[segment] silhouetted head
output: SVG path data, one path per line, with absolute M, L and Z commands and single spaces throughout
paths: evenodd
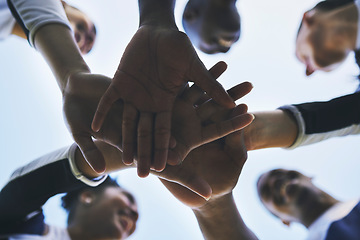
M 221 52 L 225 53 L 230 49 L 233 44 L 239 40 L 241 28 L 240 27 L 240 16 L 236 7 L 236 0 L 189 0 L 185 8 L 183 15 L 183 26 L 193 45 L 205 53 L 212 54 Z

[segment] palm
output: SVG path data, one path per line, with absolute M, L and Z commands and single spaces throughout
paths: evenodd
M 167 166 L 163 172 L 157 174 L 165 186 L 181 201 L 191 206 L 202 206 L 205 200 L 188 189 L 191 189 L 196 192 L 202 192 L 204 197 L 217 197 L 230 192 L 234 188 L 236 184 L 243 165 L 247 157 L 247 153 L 242 136 L 242 131 L 238 131 L 229 135 L 222 139 L 201 146 L 191 151 L 187 156 L 182 164 L 178 166 Z M 195 86 L 185 92 L 183 96 L 179 98 L 175 104 L 173 119 L 173 134 L 177 140 L 177 145 L 175 149 L 185 156 L 193 148 L 190 146 L 196 146 L 212 141 L 243 127 L 250 123 L 252 119 L 249 115 L 245 114 L 247 109 L 246 105 L 240 105 L 232 110 L 227 110 L 211 101 L 201 104 L 197 107 L 192 106 L 204 96 L 198 95 L 201 91 Z M 249 92 L 251 88 L 251 84 L 247 83 L 243 83 L 229 90 L 229 94 L 236 100 Z M 173 183 L 169 181 L 174 181 L 180 184 Z M 230 117 L 235 115 L 235 119 Z M 198 187 L 202 185 L 201 189 Z
M 170 111 L 175 98 L 185 85 L 190 78 L 191 65 L 198 59 L 194 49 L 185 34 L 174 30 L 156 30 L 152 27 L 143 26 L 139 29 L 127 47 L 125 51 L 114 79 L 113 84 L 124 100 L 134 105 L 138 110 L 142 111 L 159 112 Z
M 132 163 L 134 155 L 138 160 L 138 170 L 140 176 L 147 176 L 151 166 L 157 170 L 162 170 L 165 166 L 168 153 L 171 125 L 171 114 L 175 98 L 183 89 L 188 81 L 192 81 L 201 87 L 216 100 L 229 107 L 233 107 L 233 103 L 221 86 L 206 69 L 198 57 L 190 41 L 185 34 L 173 29 L 164 29 L 147 26 L 142 26 L 136 33 L 125 50 L 118 69 L 110 86 L 100 101 L 93 123 L 93 130 L 99 130 L 105 117 L 113 102 L 120 98 L 124 100 L 123 143 L 123 157 L 125 163 Z
M 182 164 L 178 166 L 168 166 L 163 172 L 158 174 L 162 182 L 174 196 L 184 203 L 192 207 L 199 207 L 206 203 L 203 198 L 188 189 L 189 188 L 194 190 L 194 182 L 199 183 L 199 179 L 206 182 L 211 189 L 211 198 L 213 199 L 224 195 L 231 192 L 236 185 L 240 174 L 247 157 L 246 149 L 243 143 L 242 130 L 231 134 L 224 138 L 199 147 L 190 152 Z M 203 189 L 202 193 L 207 193 Z M 176 181 L 177 183 L 171 182 Z
M 212 100 L 199 105 L 195 105 L 203 96 L 203 92 L 198 87 L 193 85 L 191 88 L 186 90 L 182 96 L 178 98 L 174 105 L 172 121 L 173 126 L 172 130 L 172 134 L 175 138 L 177 143 L 176 147 L 169 152 L 169 158 L 168 162 L 179 163 L 184 159 L 190 151 L 201 145 L 205 144 L 220 138 L 240 129 L 248 125 L 252 120 L 251 116 L 246 113 L 245 105 L 240 105 L 236 107 L 236 111 L 242 111 L 234 116 L 230 116 L 234 109 L 229 110 L 217 104 Z M 233 95 L 235 100 L 245 95 L 250 91 L 252 87 L 250 83 L 246 82 L 236 86 L 228 92 Z M 174 159 L 171 157 L 178 157 L 178 159 Z
M 185 169 L 191 169 L 208 182 L 212 189 L 212 197 L 220 196 L 229 193 L 236 185 L 243 165 L 247 157 L 247 153 L 242 147 L 242 135 L 240 131 L 232 134 L 224 139 L 217 140 L 216 142 L 209 143 L 190 152 L 188 156 L 184 161 L 182 167 Z M 238 149 L 236 150 L 237 154 L 230 153 L 227 149 L 233 148 L 226 144 L 226 141 L 232 141 L 231 144 L 236 145 Z

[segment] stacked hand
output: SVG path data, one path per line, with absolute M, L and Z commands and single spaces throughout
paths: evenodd
M 91 129 L 91 121 L 99 100 L 110 84 L 111 80 L 104 76 L 80 73 L 72 75 L 64 92 L 64 115 L 70 129 L 84 156 L 88 156 L 87 160 L 94 170 L 105 169 L 105 164 L 102 155 L 93 142 L 92 137 L 102 140 L 114 146 L 121 146 L 121 125 L 123 118 L 122 114 L 123 106 L 122 101 L 117 101 L 112 107 L 103 125 L 101 131 L 95 133 Z M 185 158 L 188 153 L 196 147 L 211 141 L 215 140 L 244 127 L 252 121 L 252 116 L 248 114 L 242 114 L 246 112 L 246 105 L 240 105 L 233 110 L 226 109 L 217 104 L 212 100 L 204 103 L 199 103 L 207 96 L 194 84 L 191 88 L 186 88 L 181 96 L 177 98 L 174 105 L 173 120 L 173 135 L 177 140 L 176 145 L 170 152 L 171 158 Z M 195 176 L 193 179 L 198 179 L 190 184 L 191 179 L 180 179 L 182 175 L 171 177 L 176 178 L 184 185 L 189 185 L 189 187 L 204 197 L 210 197 L 211 190 L 206 182 Z M 244 83 L 235 87 L 228 92 L 234 97 L 232 98 L 237 99 L 248 93 L 252 87 L 250 83 Z M 216 79 L 227 67 L 223 62 L 214 66 L 210 71 Z M 185 162 L 182 165 L 187 166 Z
M 207 202 L 203 199 L 204 195 L 200 196 L 189 190 L 190 189 L 194 190 L 191 186 L 194 181 L 200 182 L 200 180 L 207 183 L 211 190 L 210 194 L 206 197 L 212 199 L 223 196 L 231 192 L 237 183 L 240 174 L 243 166 L 247 158 L 247 153 L 243 137 L 243 131 L 239 130 L 221 139 L 196 148 L 189 153 L 181 165 L 177 166 L 167 166 L 163 172 L 157 174 L 162 182 L 173 194 L 177 198 L 184 203 L 194 208 L 199 207 Z M 212 108 L 213 106 L 207 111 L 207 114 L 213 113 L 213 116 L 202 114 L 204 120 L 207 118 L 206 122 L 219 121 L 219 119 L 227 119 L 230 110 L 221 111 L 220 107 Z M 229 94 L 236 99 L 244 94 L 244 90 L 251 88 L 251 84 L 247 83 L 243 84 L 234 88 L 229 90 Z M 246 105 L 240 105 L 231 112 L 232 116 L 244 117 L 247 110 Z
M 151 167 L 159 172 L 165 168 L 166 163 L 177 164 L 183 160 L 184 154 L 180 153 L 174 160 L 173 155 L 168 155 L 168 148 L 180 144 L 170 140 L 171 132 L 171 118 L 175 99 L 184 89 L 188 81 L 192 81 L 216 101 L 227 108 L 235 107 L 234 103 L 221 86 L 207 70 L 198 57 L 190 41 L 185 34 L 174 29 L 160 28 L 147 25 L 140 27 L 126 48 L 117 71 L 111 84 L 99 102 L 92 124 L 92 128 L 95 132 L 100 130 L 109 111 L 115 101 L 122 98 L 124 105 L 122 128 L 122 144 L 117 147 L 123 150 L 123 162 L 130 165 L 134 158 L 137 159 L 138 171 L 139 176 L 144 177 L 148 175 Z

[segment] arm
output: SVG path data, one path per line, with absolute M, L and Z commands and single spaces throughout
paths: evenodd
M 81 186 L 83 183 L 73 176 L 73 169 L 76 146 L 72 145 L 71 147 L 64 148 L 41 157 L 18 169 L 13 173 L 9 181 L 0 193 L 0 234 L 28 233 L 31 234 L 42 234 L 44 230 L 44 225 L 41 207 L 49 198 L 59 193 L 65 192 Z M 101 183 L 101 179 L 97 181 L 88 180 L 86 181 L 94 185 Z
M 273 147 L 294 148 L 322 141 L 332 137 L 343 136 L 360 133 L 360 92 L 343 96 L 324 102 L 315 102 L 284 106 L 277 110 L 264 112 L 258 112 L 254 113 L 256 118 L 250 126 L 245 129 L 245 141 L 248 150 L 253 150 Z
M 232 191 L 236 185 L 244 164 L 247 158 L 247 153 L 243 137 L 243 130 L 232 133 L 223 138 L 201 146 L 191 151 L 180 166 L 167 166 L 163 172 L 159 173 L 153 173 L 158 175 L 160 180 L 171 193 L 179 200 L 183 203 L 191 207 L 199 223 L 200 227 L 205 239 L 256 239 L 256 237 L 243 221 L 233 200 Z M 186 188 L 188 179 L 192 179 L 195 176 L 199 177 L 208 183 L 211 188 L 211 196 L 208 201 Z M 207 123 L 226 117 L 228 113 L 221 111 L 221 109 L 216 109 L 216 114 L 209 116 L 209 110 L 203 111 L 199 111 L 203 114 L 208 113 Z M 233 110 L 232 114 L 236 115 L 246 112 L 247 108 L 241 105 Z M 234 88 L 227 92 L 236 99 L 239 89 Z M 171 180 L 177 179 L 178 184 Z
M 296 138 L 298 130 L 297 124 L 295 120 L 290 113 L 280 110 L 269 111 L 257 112 L 253 113 L 255 116 L 254 122 L 244 129 L 245 141 L 246 146 L 248 150 L 252 150 L 275 147 L 288 147 L 292 145 Z
M 198 221 L 201 230 L 205 239 L 208 240 L 215 239 L 213 240 L 222 239 L 245 239 L 243 240 L 257 239 L 253 232 L 249 229 L 243 221 L 241 216 L 237 209 L 236 205 L 234 201 L 232 193 L 229 193 L 225 195 L 215 199 L 210 199 L 205 205 L 195 209 L 193 211 Z
M 60 1 L 56 0 L 43 1 L 39 0 L 34 0 L 30 1 L 24 0 L 8 0 L 9 8 L 27 36 L 30 44 L 36 48 L 43 56 L 52 70 L 65 100 L 68 97 L 67 84 L 74 79 L 96 77 L 100 79 L 107 78 L 99 75 L 95 76 L 91 75 L 88 67 L 83 59 L 75 41 L 63 7 Z M 88 161 L 96 171 L 103 172 L 105 168 L 104 161 L 101 153 L 94 144 L 91 137 L 93 135 L 92 131 L 83 132 L 79 135 L 80 130 L 73 126 L 73 122 L 69 121 L 76 112 L 64 114 L 74 139 L 77 143 Z
M 174 162 L 168 159 L 168 153 L 171 131 L 171 115 L 175 98 L 182 92 L 188 81 L 192 81 L 200 87 L 221 104 L 229 108 L 234 107 L 234 103 L 221 86 L 208 72 L 196 53 L 194 48 L 186 35 L 178 30 L 174 20 L 174 8 L 175 0 L 139 0 L 140 26 L 127 47 L 111 84 L 99 103 L 92 125 L 93 131 L 98 131 L 101 127 L 107 113 L 113 103 L 120 98 L 124 100 L 123 145 L 118 147 L 123 149 L 125 163 L 131 164 L 135 156 L 138 163 L 138 175 L 145 178 L 149 173 L 151 168 L 160 171 L 164 169 L 166 164 L 178 164 L 179 160 Z
M 237 183 L 239 175 L 246 160 L 246 151 L 241 142 L 241 131 L 229 135 L 225 138 L 202 146 L 192 151 L 180 166 L 175 167 L 169 166 L 161 173 L 158 173 L 161 181 L 170 192 L 179 200 L 183 203 L 191 207 L 197 219 L 202 232 L 205 239 L 257 239 L 253 232 L 246 226 L 236 206 L 231 192 Z M 168 181 L 173 176 L 179 179 L 187 179 L 193 175 L 200 176 L 210 184 L 212 191 L 211 198 L 207 201 L 201 198 L 193 192 L 176 183 Z

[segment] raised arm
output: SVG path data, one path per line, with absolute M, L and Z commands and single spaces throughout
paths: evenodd
M 244 142 L 242 129 L 233 133 L 221 139 L 209 143 L 192 150 L 187 156 L 181 165 L 177 166 L 167 166 L 163 172 L 157 173 L 161 181 L 170 192 L 183 203 L 191 207 L 199 223 L 202 233 L 206 239 L 257 239 L 252 232 L 245 224 L 233 200 L 232 191 L 236 185 L 244 164 L 247 158 L 247 151 Z M 231 116 L 240 116 L 248 111 L 246 105 L 238 105 L 232 112 L 210 102 L 206 102 L 200 105 L 201 109 L 197 112 L 202 117 L 204 122 L 210 124 L 220 120 L 228 118 L 230 113 Z M 199 177 L 208 183 L 211 188 L 211 196 L 207 201 L 185 187 L 187 179 L 192 179 L 195 176 Z M 242 87 L 234 87 L 228 91 L 229 95 L 235 100 L 244 94 L 244 86 Z M 202 99 L 204 96 L 199 95 L 199 89 L 195 86 L 187 95 L 191 100 Z
M 148 175 L 151 167 L 160 172 L 164 169 L 167 162 L 171 131 L 171 115 L 175 98 L 182 92 L 188 81 L 192 81 L 205 91 L 219 103 L 229 108 L 234 107 L 234 103 L 222 87 L 209 73 L 197 55 L 195 50 L 187 36 L 182 32 L 178 31 L 174 18 L 174 10 L 175 0 L 139 0 L 140 22 L 139 28 L 126 48 L 111 84 L 99 103 L 92 125 L 93 130 L 98 131 L 101 127 L 107 113 L 113 103 L 120 98 L 124 100 L 123 143 L 118 147 L 123 149 L 125 164 L 131 164 L 135 156 L 138 162 L 138 175 L 144 177 Z M 168 164 L 174 164 L 171 160 Z
M 27 37 L 31 45 L 37 49 L 43 56 L 52 70 L 65 100 L 67 97 L 67 88 L 68 84 L 71 79 L 82 78 L 88 78 L 92 77 L 89 68 L 83 59 L 72 32 L 62 4 L 59 0 L 50 0 L 46 1 L 36 0 L 31 1 L 23 0 L 8 0 L 8 5 Z M 73 126 L 73 122 L 68 120 L 68 125 L 75 140 L 84 154 L 88 161 L 96 171 L 103 172 L 105 168 L 103 157 L 92 141 L 92 131 L 82 132 L 78 135 L 79 129 Z M 71 114 L 76 114 L 67 112 L 64 117 L 68 119 L 72 118 Z M 105 76 L 96 75 L 100 79 L 107 79 Z
M 246 225 L 243 221 L 241 216 L 234 201 L 232 193 L 229 193 L 218 198 L 208 201 L 205 205 L 195 209 L 193 211 L 196 217 L 203 235 L 206 240 L 211 240 L 226 239 L 230 240 L 234 239 L 239 240 L 253 240 L 258 239 L 250 229 Z
M 168 166 L 163 172 L 159 173 L 162 182 L 175 197 L 185 204 L 191 207 L 197 219 L 202 232 L 205 239 L 257 239 L 251 230 L 245 224 L 235 204 L 232 194 L 232 190 L 236 185 L 243 166 L 246 160 L 247 156 L 245 147 L 243 143 L 242 132 L 238 131 L 229 135 L 223 139 L 207 144 L 195 149 L 191 152 L 180 166 Z M 175 177 L 178 179 L 187 179 L 193 175 L 201 177 L 208 182 L 212 190 L 211 198 L 207 201 L 180 185 L 166 180 Z

